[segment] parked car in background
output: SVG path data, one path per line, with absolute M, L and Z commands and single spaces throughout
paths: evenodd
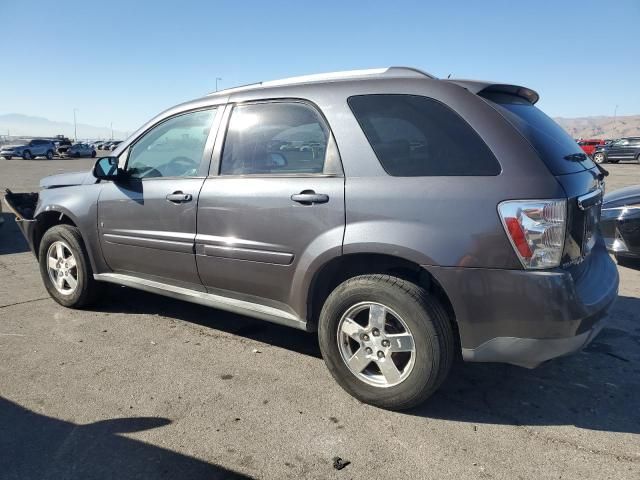
M 59 156 L 63 156 L 66 152 L 72 145 L 72 143 L 70 139 L 62 135 L 58 135 L 53 141 L 56 146 L 56 152 Z
M 0 156 L 4 157 L 5 159 L 10 160 L 15 157 L 20 157 L 27 160 L 40 156 L 45 157 L 48 159 L 53 159 L 56 151 L 56 146 L 51 140 L 41 139 L 34 139 L 23 145 L 5 145 L 0 148 Z
M 592 157 L 597 145 L 605 145 L 605 141 L 601 139 L 580 139 L 577 143 L 586 154 Z
M 328 369 L 342 388 L 362 401 L 388 409 L 407 409 L 428 398 L 444 381 L 456 356 L 475 362 L 503 362 L 533 368 L 546 360 L 578 350 L 592 341 L 604 325 L 607 310 L 618 295 L 618 270 L 607 252 L 598 227 L 604 175 L 560 126 L 535 107 L 539 94 L 523 86 L 468 80 L 440 80 L 413 68 L 392 68 L 307 76 L 222 91 L 165 110 L 88 171 L 43 178 L 40 193 L 6 195 L 21 220 L 19 226 L 36 255 L 46 290 L 59 304 L 76 309 L 88 305 L 102 289 L 99 281 L 111 282 L 315 332 Z
M 94 141 L 96 142 L 92 142 L 91 145 L 95 150 L 97 150 L 101 149 L 101 146 L 106 142 L 102 141 Z
M 623 160 L 635 161 L 640 163 L 640 137 L 626 137 L 615 140 L 608 144 L 596 146 L 593 156 L 594 161 L 597 163 L 617 163 Z
M 108 148 L 108 150 L 112 151 L 116 149 L 122 142 L 123 141 L 115 141 L 111 142 Z
M 73 145 L 66 151 L 65 156 L 70 157 L 96 157 L 96 150 L 91 145 L 84 143 L 79 143 L 74 145 Z
M 620 264 L 628 266 L 640 267 L 640 184 L 616 190 L 605 195 L 602 208 L 601 229 L 608 250 L 615 255 Z
M 100 150 L 109 150 L 110 145 L 114 142 L 112 141 L 105 141 L 100 144 L 98 148 Z

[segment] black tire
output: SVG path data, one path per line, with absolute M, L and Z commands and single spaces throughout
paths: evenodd
M 91 158 L 95 158 L 97 154 L 95 150 L 92 150 L 91 157 Z
M 29 160 L 33 158 L 30 151 L 29 150 L 25 150 L 22 156 L 24 160 Z
M 327 367 L 340 386 L 354 397 L 365 403 L 391 410 L 404 410 L 422 403 L 437 390 L 448 374 L 455 356 L 455 345 L 451 323 L 442 305 L 422 288 L 412 283 L 396 277 L 378 274 L 358 276 L 345 281 L 331 293 L 324 304 L 320 315 L 318 332 L 320 348 Z M 390 308 L 402 318 L 412 334 L 415 347 L 415 362 L 407 377 L 398 384 L 384 388 L 368 384 L 350 371 L 342 357 L 338 343 L 338 326 L 343 315 L 351 308 L 361 302 L 375 302 Z
M 640 164 L 640 154 L 638 154 L 635 159 L 638 164 Z
M 601 152 L 598 152 L 593 155 L 593 161 L 598 164 L 600 164 L 609 163 L 605 154 Z
M 97 292 L 97 286 L 85 246 L 78 228 L 68 225 L 56 225 L 45 232 L 39 245 L 39 261 L 41 277 L 48 292 L 54 300 L 65 307 L 80 308 L 88 306 L 95 300 Z M 77 285 L 74 291 L 66 296 L 57 290 L 49 274 L 47 254 L 50 246 L 57 241 L 64 241 L 70 248 L 76 261 Z
M 14 157 L 11 156 L 4 156 L 5 160 L 10 160 Z
M 48 150 L 46 154 L 46 158 L 49 160 L 52 160 L 54 156 L 54 154 L 52 150 Z

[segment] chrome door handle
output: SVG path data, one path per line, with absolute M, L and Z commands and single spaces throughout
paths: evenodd
M 291 200 L 300 203 L 304 205 L 310 205 L 314 204 L 327 203 L 329 200 L 329 196 L 325 194 L 317 194 L 313 190 L 309 191 L 304 191 L 298 194 L 291 195 Z
M 166 198 L 169 201 L 175 203 L 180 203 L 189 202 L 193 199 L 191 194 L 186 194 L 180 191 L 178 191 L 167 195 Z

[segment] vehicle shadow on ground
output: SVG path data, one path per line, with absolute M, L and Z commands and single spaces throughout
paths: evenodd
M 619 432 L 640 433 L 640 411 L 634 407 L 640 397 L 640 298 L 620 296 L 611 311 L 612 320 L 588 348 L 577 354 L 549 362 L 533 370 L 507 365 L 456 362 L 449 378 L 435 395 L 423 405 L 404 414 L 480 424 L 485 423 L 531 426 L 558 425 L 574 425 L 581 428 Z M 122 287 L 110 286 L 111 290 L 98 307 L 102 311 L 158 314 L 248 338 L 314 357 L 321 358 L 316 335 L 249 318 Z
M 248 477 L 212 464 L 120 435 L 162 427 L 171 423 L 169 419 L 154 417 L 140 417 L 109 419 L 81 425 L 36 413 L 0 396 L 0 464 L 2 468 L 2 478 L 36 479 L 92 479 L 131 478 L 149 479 L 168 478 L 193 479 L 248 479 Z
M 181 320 L 276 346 L 306 355 L 321 358 L 320 351 L 315 334 L 232 313 L 174 299 L 111 284 L 104 284 L 105 292 L 95 309 L 106 312 L 156 314 Z
M 0 255 L 7 254 L 27 252 L 29 248 L 27 243 L 19 229 L 15 221 L 15 216 L 11 213 L 3 212 L 5 213 L 0 213 L 0 217 L 5 221 L 0 228 Z
M 427 403 L 407 413 L 418 416 L 468 422 L 474 424 L 506 424 L 523 426 L 552 425 L 574 425 L 581 428 L 615 432 L 640 433 L 640 412 L 637 407 L 640 396 L 640 298 L 620 296 L 611 311 L 612 321 L 586 349 L 574 355 L 553 360 L 533 370 L 508 365 L 457 363 L 448 379 L 437 393 Z

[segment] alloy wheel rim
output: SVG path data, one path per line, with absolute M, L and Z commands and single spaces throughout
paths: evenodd
M 415 364 L 416 352 L 414 338 L 406 322 L 391 308 L 376 302 L 360 302 L 349 308 L 343 315 L 338 323 L 337 340 L 341 357 L 348 369 L 360 380 L 369 385 L 382 388 L 392 387 L 401 383 L 409 376 Z
M 47 269 L 49 277 L 53 285 L 58 292 L 64 295 L 70 295 L 76 290 L 78 283 L 78 271 L 76 259 L 71 249 L 67 243 L 63 241 L 55 241 L 49 247 L 47 253 Z

